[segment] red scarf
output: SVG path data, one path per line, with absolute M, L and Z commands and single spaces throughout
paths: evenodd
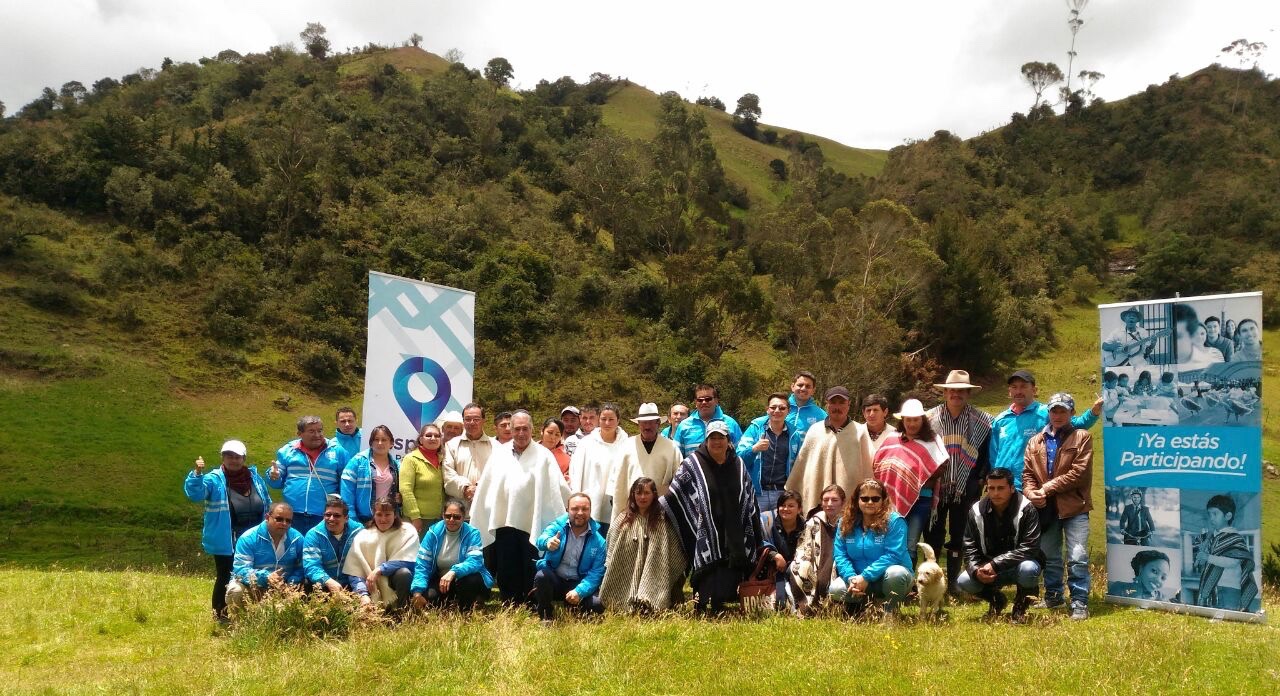
M 440 468 L 439 453 L 439 449 L 435 450 L 428 450 L 419 445 L 418 451 L 429 464 L 438 469 Z
M 250 495 L 252 484 L 252 477 L 250 471 L 247 466 L 241 466 L 239 470 L 233 472 L 225 468 L 222 471 L 228 487 L 241 495 L 246 496 Z

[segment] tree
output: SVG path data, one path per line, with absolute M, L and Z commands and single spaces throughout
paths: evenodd
M 1257 69 L 1258 62 L 1268 46 L 1263 42 L 1250 42 L 1243 37 L 1220 49 L 1220 55 L 1229 56 L 1235 56 L 1237 63 L 1242 71 L 1246 69 Z M 1240 82 L 1242 75 L 1237 75 L 1236 85 L 1232 95 L 1231 112 L 1233 114 L 1239 92 Z
M 240 63 L 243 59 L 243 56 L 238 52 L 232 49 L 224 49 L 215 56 L 215 60 L 219 62 L 234 64 Z
M 418 48 L 423 40 L 423 36 L 415 31 L 409 38 L 409 42 L 413 47 Z
M 4 118 L 5 112 L 5 107 L 4 103 L 1 99 L 0 102 L 0 118 Z
M 166 56 L 162 59 L 161 70 L 162 72 L 171 69 L 174 64 L 171 58 Z
M 87 90 L 81 82 L 77 81 L 69 81 L 60 88 L 59 95 L 59 104 L 61 109 L 65 111 L 69 111 L 82 102 L 87 95 Z
M 722 112 L 727 110 L 725 103 L 717 97 L 712 96 L 710 97 L 704 96 L 696 99 L 695 104 L 712 108 Z
M 1039 106 L 1044 91 L 1049 87 L 1063 80 L 1063 73 L 1057 65 L 1051 62 L 1044 63 L 1036 61 L 1026 63 L 1021 66 L 1021 74 L 1035 93 L 1036 97 L 1032 110 Z
M 495 84 L 495 85 L 504 87 L 508 85 L 514 73 L 513 67 L 509 61 L 502 57 L 496 57 L 487 62 L 483 72 L 485 79 Z
M 1089 100 L 1095 99 L 1095 95 L 1093 89 L 1097 82 L 1105 78 L 1104 74 L 1100 72 L 1088 70 L 1083 70 L 1078 73 L 1081 85 L 1080 93 Z
M 313 58 L 324 59 L 329 51 L 331 44 L 325 35 L 327 30 L 321 23 L 309 22 L 299 36 L 303 43 L 304 47 Z
M 447 50 L 443 57 L 448 62 L 452 64 L 464 62 L 465 54 L 459 49 L 455 47 Z
M 1069 17 L 1068 24 L 1071 34 L 1071 41 L 1070 48 L 1068 52 L 1069 61 L 1066 75 L 1067 83 L 1066 87 L 1068 96 L 1070 93 L 1070 87 L 1071 73 L 1074 59 L 1077 54 L 1074 47 L 1077 33 L 1084 22 L 1080 15 L 1087 5 L 1089 0 L 1067 0 L 1069 11 Z
M 747 137 L 755 138 L 758 121 L 762 113 L 759 102 L 759 97 L 753 93 L 746 93 L 738 99 L 736 108 L 733 114 L 734 126 Z

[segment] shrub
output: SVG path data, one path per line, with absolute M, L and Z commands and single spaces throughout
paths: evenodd
M 311 343 L 299 354 L 299 364 L 308 381 L 315 386 L 326 386 L 331 387 L 340 385 L 343 375 L 343 357 L 337 350 L 326 344 L 320 343 Z
M 80 315 L 85 310 L 85 302 L 81 294 L 71 287 L 61 284 L 43 284 L 33 287 L 27 287 L 19 290 L 19 294 L 27 303 L 33 307 L 51 312 L 72 316 Z
M 1280 590 L 1280 543 L 1270 543 L 1270 551 L 1265 554 L 1262 569 L 1262 574 L 1263 584 L 1277 590 Z
M 295 641 L 313 638 L 346 638 L 358 630 L 387 623 L 388 619 L 379 610 L 362 608 L 358 599 L 350 593 L 315 592 L 308 596 L 298 588 L 284 586 L 270 592 L 259 601 L 246 604 L 243 608 L 233 613 L 233 633 L 238 640 L 252 645 L 280 641 Z

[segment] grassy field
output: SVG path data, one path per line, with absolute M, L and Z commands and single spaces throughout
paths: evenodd
M 788 160 L 790 152 L 779 146 L 773 146 L 746 138 L 732 128 L 732 115 L 707 107 L 691 107 L 703 109 L 706 115 L 711 137 L 727 175 L 734 181 L 745 187 L 753 200 L 775 203 L 780 199 L 784 191 L 771 173 L 767 163 L 774 159 Z M 614 93 L 603 107 L 604 120 L 607 125 L 632 138 L 651 139 L 656 135 L 658 108 L 658 99 L 656 93 L 637 85 L 630 85 Z M 817 136 L 803 134 L 806 139 L 820 143 L 827 164 L 837 171 L 853 176 L 878 174 L 882 169 L 887 155 L 885 151 L 854 148 Z M 794 131 L 761 123 L 761 129 L 773 128 L 783 135 Z
M 6 693 L 529 693 L 644 693 L 731 694 L 783 690 L 789 693 L 963 693 L 980 684 L 984 692 L 1021 692 L 1114 694 L 1148 693 L 1246 694 L 1271 693 L 1280 677 L 1280 627 L 1229 623 L 1098 605 L 1091 621 L 1074 624 L 1059 614 L 1038 617 L 1030 627 L 981 622 L 977 604 L 954 610 L 950 625 L 916 624 L 909 609 L 905 622 L 892 628 L 833 619 L 697 620 L 677 615 L 654 621 L 615 617 L 593 622 L 568 619 L 546 630 L 528 613 L 488 611 L 466 620 L 445 614 L 395 627 L 367 629 L 346 640 L 273 643 L 252 634 L 222 632 L 206 619 L 207 581 L 202 578 L 130 572 L 0 570 L 0 638 L 7 647 L 0 674 Z

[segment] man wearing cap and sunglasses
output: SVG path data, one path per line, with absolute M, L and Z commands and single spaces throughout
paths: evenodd
M 1023 486 L 1022 475 L 1026 443 L 1044 428 L 1049 420 L 1049 409 L 1043 404 L 1036 401 L 1037 390 L 1035 376 L 1027 370 L 1017 370 L 1008 377 L 1007 382 L 1011 405 L 993 420 L 988 449 L 991 468 L 1009 468 L 1015 478 L 1014 487 L 1020 490 Z M 1090 410 L 1071 419 L 1071 426 L 1087 431 L 1097 422 L 1101 414 L 1103 401 L 1100 397 Z
M 1040 520 L 1040 547 L 1046 558 L 1044 570 L 1044 606 L 1053 608 L 1064 604 L 1063 572 L 1063 544 L 1067 549 L 1067 584 L 1070 588 L 1072 620 L 1080 620 L 1088 618 L 1088 597 L 1091 582 L 1088 560 L 1089 513 L 1091 509 L 1092 455 L 1092 437 L 1086 430 L 1073 425 L 1074 400 L 1070 394 L 1059 391 L 1048 400 L 1048 424 L 1028 442 L 1024 459 L 1023 494 L 1036 507 Z
M 812 512 L 820 508 L 815 503 L 821 500 L 824 489 L 833 484 L 839 484 L 844 491 L 854 491 L 859 484 L 872 476 L 872 445 L 865 426 L 853 420 L 849 415 L 851 397 L 846 387 L 833 385 L 824 396 L 827 418 L 810 426 L 794 461 L 785 488 L 799 493 Z
M 243 442 L 231 439 L 221 446 L 221 468 L 204 473 L 205 462 L 201 456 L 197 458 L 184 483 L 184 493 L 190 501 L 204 503 L 204 518 L 201 547 L 215 560 L 215 579 L 211 605 L 218 622 L 227 621 L 226 602 L 226 587 L 231 577 L 235 545 L 238 538 L 261 523 L 266 516 L 272 501 L 266 484 L 254 467 L 248 467 L 245 462 L 247 450 Z
M 954 594 L 959 592 L 956 581 L 963 568 L 964 537 L 968 512 L 981 496 L 986 473 L 990 470 L 988 447 L 992 418 L 969 403 L 970 397 L 982 388 L 971 383 L 966 370 L 951 370 L 943 383 L 932 385 L 943 392 L 943 402 L 928 411 L 927 416 L 933 431 L 942 438 L 949 460 L 943 471 L 935 518 L 924 538 L 936 550 L 946 549 L 948 589 Z
M 658 410 L 656 403 L 641 403 L 636 418 L 630 419 L 639 427 L 639 434 L 624 446 L 624 450 L 617 461 L 612 496 L 615 503 L 615 511 L 623 511 L 632 485 L 638 478 L 647 477 L 655 482 L 659 496 L 666 494 L 673 477 L 682 460 L 679 449 L 673 441 L 660 435 L 658 427 L 663 419 Z
M 706 438 L 707 428 L 712 422 L 724 422 L 726 426 L 731 447 L 736 445 L 742 435 L 742 429 L 733 417 L 724 413 L 719 404 L 718 388 L 708 384 L 700 384 L 695 387 L 695 402 L 696 408 L 689 417 L 680 423 L 672 438 L 681 449 L 682 456 L 686 457 L 696 451 Z

